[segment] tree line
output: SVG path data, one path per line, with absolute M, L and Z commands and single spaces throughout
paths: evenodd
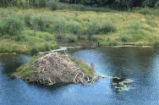
M 23 7 L 32 7 L 30 6 L 39 7 L 45 7 L 47 2 L 50 0 L 0 0 L 0 7 L 8 7 L 12 6 Z
M 54 2 L 58 1 L 66 3 L 75 4 L 80 4 L 92 6 L 105 6 L 117 8 L 125 8 L 127 9 L 135 7 L 157 7 L 155 8 L 159 7 L 159 0 L 0 0 L 0 7 L 16 6 L 25 7 L 32 7 L 30 6 L 39 7 L 44 7 L 51 1 L 56 1 Z
M 102 6 L 108 6 L 122 8 L 126 8 L 141 7 L 159 7 L 159 0 L 60 0 L 60 2 L 74 3 L 78 3 L 86 5 Z

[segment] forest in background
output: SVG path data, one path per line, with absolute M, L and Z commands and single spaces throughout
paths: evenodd
M 159 6 L 159 0 L 0 0 L 0 6 L 3 7 L 13 6 L 22 7 L 36 7 L 40 8 L 41 7 L 45 7 L 51 3 L 49 2 L 59 2 L 57 1 L 61 2 L 73 4 L 81 4 L 86 5 L 100 7 L 98 6 L 106 7 L 125 9 L 132 9 L 134 7 L 145 7 L 158 8 Z

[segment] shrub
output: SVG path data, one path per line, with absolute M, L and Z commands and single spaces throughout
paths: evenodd
M 105 21 L 105 23 L 104 21 L 100 29 L 100 31 L 101 33 L 106 34 L 110 32 L 115 32 L 116 31 L 116 27 L 112 24 L 113 23 L 109 21 Z
M 34 6 L 39 8 L 46 7 L 47 1 L 48 0 L 36 0 L 34 4 L 33 3 Z
M 58 3 L 54 0 L 49 0 L 47 4 L 47 5 L 51 10 L 55 10 L 58 9 Z
M 157 39 L 153 44 L 154 47 L 159 47 L 159 41 Z
M 69 34 L 71 33 L 67 34 L 66 33 L 64 40 L 68 42 L 76 42 L 77 40 L 77 36 L 73 34 Z
M 34 30 L 45 31 L 48 27 L 49 29 L 49 25 L 50 25 L 48 21 L 46 20 L 40 15 L 26 14 L 24 18 L 26 26 L 30 27 Z
M 80 24 L 77 22 L 72 20 L 70 21 L 69 21 L 66 27 L 67 27 L 67 31 L 71 33 L 77 34 L 80 33 L 81 29 Z
M 89 35 L 96 34 L 106 34 L 110 32 L 115 32 L 116 31 L 116 27 L 113 25 L 111 21 L 101 21 L 97 19 L 93 18 L 95 19 L 91 19 L 88 24 L 88 27 L 87 32 Z
M 42 16 L 38 15 L 36 16 L 32 16 L 31 21 L 32 19 L 32 28 L 35 30 L 45 31 L 45 29 L 49 27 L 48 21 L 45 20 Z
M 144 15 L 151 14 L 151 10 L 148 8 L 136 8 L 136 11 Z
M 91 40 L 99 42 L 97 41 L 103 41 L 105 39 L 105 35 L 93 35 L 91 38 Z
M 26 25 L 26 26 L 31 27 L 32 26 L 31 17 L 33 14 L 29 13 L 27 13 L 27 15 L 26 13 L 24 17 L 24 21 Z
M 43 51 L 53 49 L 56 47 L 56 42 L 54 37 L 55 36 L 47 32 L 43 32 L 37 31 L 36 32 L 31 30 L 26 30 L 24 31 L 22 36 L 24 36 L 22 42 L 26 42 L 26 44 L 27 44 L 29 48 L 31 53 L 34 54 L 40 51 Z
M 122 36 L 121 39 L 122 42 L 127 42 L 128 41 L 128 37 L 124 36 Z
M 53 28 L 55 28 L 53 30 L 59 34 L 57 35 L 60 35 L 61 36 L 62 34 L 63 36 L 66 31 L 66 19 L 64 18 L 55 18 L 57 19 L 53 21 L 55 22 L 52 24 L 54 24 Z
M 80 38 L 80 40 L 88 40 L 88 35 L 81 35 Z
M 32 55 L 37 54 L 39 50 L 36 46 L 34 47 L 32 47 L 31 52 Z
M 47 32 L 36 32 L 36 36 L 37 36 L 42 39 L 48 42 L 51 41 L 49 42 L 54 42 L 55 40 L 54 35 L 51 34 Z
M 111 46 L 115 46 L 119 44 L 115 41 L 110 41 L 108 45 Z
M 153 27 L 157 27 L 159 25 L 156 23 L 152 20 L 147 20 L 147 24 Z
M 11 35 L 15 36 L 13 35 L 18 35 L 22 32 L 23 28 L 23 23 L 22 19 L 19 15 L 15 14 L 9 14 L 11 15 L 7 15 L 4 19 L 3 17 L 1 24 L 0 25 L 0 31 L 1 35 L 6 35 L 13 36 Z
M 155 8 L 159 8 L 159 1 L 157 1 L 156 5 L 155 3 Z
M 94 34 L 98 34 L 99 32 L 99 26 L 100 28 L 99 23 L 100 23 L 98 19 L 94 18 L 90 19 L 88 24 L 87 33 L 90 35 Z

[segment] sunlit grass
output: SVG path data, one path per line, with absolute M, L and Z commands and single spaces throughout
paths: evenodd
M 20 78 L 25 78 L 25 77 L 30 75 L 34 73 L 35 71 L 35 67 L 34 69 L 33 65 L 36 61 L 37 59 L 41 57 L 41 55 L 36 55 L 38 56 L 33 56 L 29 62 L 25 65 L 23 65 L 16 69 L 16 72 L 13 74 L 19 77 Z
M 6 9 L 0 8 L 0 20 L 7 14 L 12 12 L 16 13 L 25 19 L 25 17 L 28 13 L 31 16 L 38 16 L 32 20 L 32 25 L 38 29 L 34 29 L 34 27 L 30 27 L 25 24 L 25 27 L 21 35 L 17 38 L 13 37 L 8 38 L 0 37 L 0 52 L 14 52 L 12 51 L 21 52 L 26 52 L 35 53 L 39 51 L 49 50 L 55 48 L 56 44 L 55 43 L 55 38 L 62 38 L 62 40 L 66 40 L 67 42 L 78 41 L 77 36 L 81 39 L 86 40 L 90 39 L 98 43 L 103 46 L 108 45 L 108 46 L 115 45 L 129 44 L 140 45 L 153 45 L 158 46 L 159 32 L 159 16 L 157 13 L 159 10 L 155 9 L 145 10 L 141 8 L 126 12 L 127 11 L 119 11 L 97 12 L 89 10 L 90 11 L 83 11 L 63 10 L 59 10 L 53 11 L 48 8 L 36 9 L 26 9 L 8 8 Z M 96 21 L 95 24 L 98 23 L 97 27 L 90 28 L 93 30 L 88 30 L 91 19 L 95 19 L 92 21 Z M 95 33 L 91 33 L 97 28 L 102 27 L 100 26 L 104 26 L 107 28 L 100 28 L 104 30 L 104 31 L 99 30 Z M 41 30 L 38 26 L 38 22 L 44 25 Z M 105 29 L 115 29 L 115 31 L 105 32 Z M 142 12 L 148 11 L 146 14 Z

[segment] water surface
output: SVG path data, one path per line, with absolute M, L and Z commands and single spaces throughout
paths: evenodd
M 124 91 L 120 92 L 115 89 L 112 85 L 112 80 L 108 78 L 104 79 L 100 79 L 99 81 L 92 85 L 88 86 L 83 86 L 79 84 L 77 85 L 75 84 L 63 86 L 56 88 L 50 88 L 33 85 L 28 84 L 18 79 L 10 79 L 8 75 L 13 72 L 14 72 L 16 68 L 22 64 L 27 63 L 30 58 L 30 56 L 25 55 L 3 54 L 0 55 L 0 105 L 159 105 L 159 50 L 152 48 L 100 48 L 96 49 L 85 49 L 72 52 L 71 54 L 81 59 L 89 64 L 93 63 L 96 71 L 99 74 L 111 76 L 116 76 L 122 78 L 126 78 L 134 80 L 134 82 L 128 85 L 132 88 L 128 91 Z

